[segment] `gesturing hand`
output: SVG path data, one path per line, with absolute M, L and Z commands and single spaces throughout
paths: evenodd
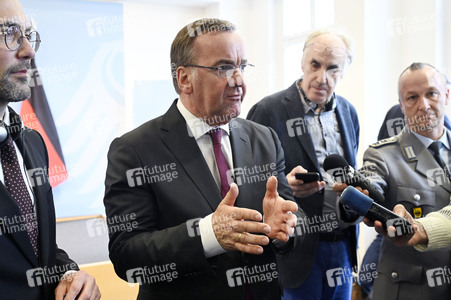
M 98 287 L 96 283 L 94 278 L 84 271 L 81 270 L 77 272 L 68 274 L 62 279 L 55 290 L 55 300 L 72 300 L 76 299 L 91 300 L 95 300 L 100 299 L 101 295 Z
M 262 216 L 258 211 L 251 209 L 235 207 L 234 204 L 239 193 L 237 184 L 232 183 L 229 191 L 225 197 L 218 206 L 212 217 L 212 224 L 215 235 L 220 245 L 226 250 L 236 250 L 252 254 L 259 254 L 263 253 L 263 249 L 260 245 L 267 245 L 269 241 L 268 237 L 264 235 L 250 234 L 255 233 L 269 234 L 271 230 L 270 226 L 261 222 Z
M 291 214 L 297 211 L 298 207 L 295 202 L 285 200 L 278 195 L 277 188 L 278 182 L 276 177 L 272 176 L 267 180 L 266 193 L 263 202 L 263 211 L 265 219 L 265 223 L 271 227 L 271 232 L 267 235 L 272 239 L 277 239 L 285 242 L 294 231 L 297 219 L 295 215 Z
M 412 225 L 413 230 L 410 234 L 399 236 L 396 235 L 396 228 L 393 226 L 389 226 L 386 231 L 383 227 L 381 222 L 376 221 L 372 225 L 370 220 L 364 220 L 365 224 L 369 226 L 374 225 L 376 231 L 379 233 L 384 235 L 394 242 L 397 246 L 411 246 L 419 244 L 428 244 L 428 236 L 421 223 L 415 221 L 411 215 L 408 212 L 403 205 L 398 204 L 394 207 L 393 212 L 409 221 Z

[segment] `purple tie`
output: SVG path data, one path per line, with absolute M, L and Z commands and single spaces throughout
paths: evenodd
M 38 255 L 38 239 L 36 215 L 35 216 L 31 198 L 26 186 L 20 167 L 14 145 L 11 137 L 8 137 L 8 141 L 1 149 L 1 163 L 3 171 L 5 185 L 11 196 L 17 203 L 22 214 L 21 218 L 25 225 L 35 254 Z
M 223 198 L 224 198 L 228 191 L 230 187 L 228 182 L 227 173 L 229 167 L 225 157 L 222 151 L 221 147 L 222 129 L 218 128 L 218 129 L 209 130 L 209 134 L 212 140 L 215 157 L 218 168 L 221 181 L 221 194 Z
M 222 129 L 219 128 L 209 131 L 213 144 L 214 152 L 221 180 L 221 192 L 223 199 L 228 191 L 230 187 L 228 182 L 227 173 L 229 167 L 225 157 L 222 151 L 221 147 Z M 253 300 L 252 291 L 251 293 L 250 287 L 246 284 L 245 293 L 246 293 L 245 298 L 247 300 Z

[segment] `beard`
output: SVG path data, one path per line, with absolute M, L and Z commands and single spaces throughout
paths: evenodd
M 16 78 L 12 79 L 11 74 L 25 68 L 29 71 L 31 67 L 30 62 L 25 62 L 27 63 L 18 64 L 9 68 L 0 78 L 0 101 L 7 102 L 19 102 L 30 98 L 31 94 L 31 90 L 29 86 L 29 75 L 25 78 Z

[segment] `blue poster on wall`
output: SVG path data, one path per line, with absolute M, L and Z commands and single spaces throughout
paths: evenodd
M 123 9 L 122 4 L 67 0 L 51 1 L 21 0 L 24 10 L 34 21 L 41 36 L 42 43 L 35 59 L 40 78 L 45 91 L 58 133 L 69 177 L 65 181 L 54 188 L 55 205 L 58 217 L 79 216 L 97 214 L 104 214 L 103 197 L 108 148 L 112 140 L 124 129 L 124 70 Z

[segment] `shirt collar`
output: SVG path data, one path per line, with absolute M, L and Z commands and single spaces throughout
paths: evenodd
M 9 109 L 7 106 L 5 110 L 4 118 L 0 118 L 1 121 L 2 119 L 4 123 L 9 126 L 10 124 L 10 114 Z
M 182 115 L 186 122 L 188 129 L 189 134 L 195 138 L 196 140 L 200 138 L 210 131 L 210 130 L 220 128 L 224 130 L 230 136 L 230 132 L 229 123 L 214 127 L 211 126 L 202 119 L 197 117 L 190 112 L 178 98 L 176 105 L 179 111 Z
M 451 151 L 450 145 L 451 133 L 445 126 L 444 128 L 444 133 L 438 141 L 442 142 L 443 145 L 450 151 Z M 435 140 L 429 138 L 417 133 L 413 131 L 411 131 L 420 141 L 426 148 L 430 148 L 429 147 Z
M 301 87 L 301 82 L 304 78 L 302 76 L 300 79 L 296 81 L 296 86 L 298 90 L 304 110 L 306 114 L 310 111 L 315 114 L 317 113 L 315 111 L 318 106 L 319 105 L 315 103 L 308 99 L 305 95 L 305 93 Z M 321 111 L 321 112 L 328 111 L 334 111 L 336 107 L 335 94 L 334 92 L 329 99 L 328 99 L 326 104 Z

